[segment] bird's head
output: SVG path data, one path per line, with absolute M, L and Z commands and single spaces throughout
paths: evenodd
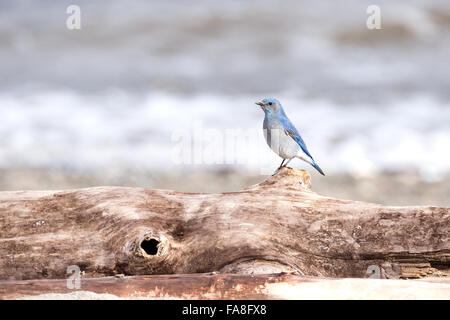
M 266 98 L 259 102 L 256 102 L 257 106 L 258 104 L 266 114 L 276 114 L 283 111 L 281 104 L 277 99 L 273 98 Z

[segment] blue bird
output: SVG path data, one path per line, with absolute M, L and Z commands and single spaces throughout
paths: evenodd
M 317 164 L 312 157 L 299 133 L 287 116 L 281 104 L 277 99 L 271 98 L 267 98 L 255 103 L 261 107 L 265 114 L 263 126 L 266 141 L 271 149 L 283 159 L 278 170 L 285 166 L 294 158 L 298 158 L 312 165 L 320 174 L 325 175 L 321 168 Z M 288 161 L 284 164 L 287 159 Z

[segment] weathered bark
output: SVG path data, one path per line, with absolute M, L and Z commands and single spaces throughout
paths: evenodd
M 411 278 L 447 275 L 450 268 L 450 245 L 449 241 L 450 209 L 431 207 L 390 207 L 361 202 L 333 199 L 311 192 L 309 172 L 284 168 L 277 175 L 244 191 L 219 194 L 204 194 L 119 187 L 102 187 L 63 191 L 0 192 L 0 279 L 9 280 L 55 278 L 65 279 L 68 265 L 78 265 L 87 277 L 100 277 L 118 274 L 134 275 L 151 274 L 185 274 L 217 271 L 223 273 L 256 273 L 294 272 L 301 275 L 327 277 L 368 277 L 368 270 L 379 274 L 381 278 Z
M 81 280 L 77 289 L 69 289 L 66 280 L 22 280 L 18 281 L 10 280 L 0 280 L 0 299 L 97 299 L 134 298 L 157 299 L 268 299 L 418 299 L 450 299 L 450 285 L 439 279 L 428 280 L 386 280 L 364 279 L 327 279 L 315 277 L 308 277 L 292 274 L 280 273 L 278 274 L 259 274 L 253 275 L 231 274 L 197 274 L 91 278 Z

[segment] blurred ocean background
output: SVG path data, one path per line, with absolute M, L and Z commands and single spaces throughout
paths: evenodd
M 233 191 L 264 180 L 260 165 L 275 170 L 281 161 L 265 144 L 262 132 L 263 113 L 254 102 L 266 97 L 277 97 L 301 133 L 310 151 L 328 176 L 322 177 L 300 160 L 293 160 L 289 166 L 310 170 L 314 191 L 332 196 L 390 204 L 433 205 L 450 206 L 450 4 L 449 0 L 367 1 L 270 1 L 266 0 L 190 1 L 186 0 L 158 1 L 107 1 L 1 0 L 0 5 L 0 190 L 53 189 L 109 185 L 135 186 L 206 192 Z M 228 129 L 260 131 L 259 140 L 235 151 L 231 160 L 224 163 L 179 163 L 174 161 L 175 133 L 193 133 L 198 125 L 223 134 Z M 81 30 L 70 30 L 66 27 L 67 7 L 73 4 L 81 7 Z M 373 4 L 380 6 L 382 30 L 368 30 L 366 8 Z M 209 142 L 206 133 L 200 152 L 218 154 L 223 146 Z

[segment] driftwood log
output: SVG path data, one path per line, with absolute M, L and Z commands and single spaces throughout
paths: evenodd
M 424 207 L 398 207 L 329 198 L 312 192 L 309 172 L 283 168 L 278 174 L 259 184 L 242 191 L 218 194 L 205 194 L 120 187 L 101 187 L 63 191 L 32 191 L 0 192 L 0 279 L 3 284 L 32 279 L 66 279 L 68 266 L 77 265 L 85 278 L 93 278 L 117 275 L 137 275 L 186 274 L 214 272 L 247 276 L 251 274 L 291 273 L 295 275 L 337 278 L 361 278 L 374 277 L 386 279 L 416 278 L 429 277 L 447 279 L 450 273 L 450 208 Z

